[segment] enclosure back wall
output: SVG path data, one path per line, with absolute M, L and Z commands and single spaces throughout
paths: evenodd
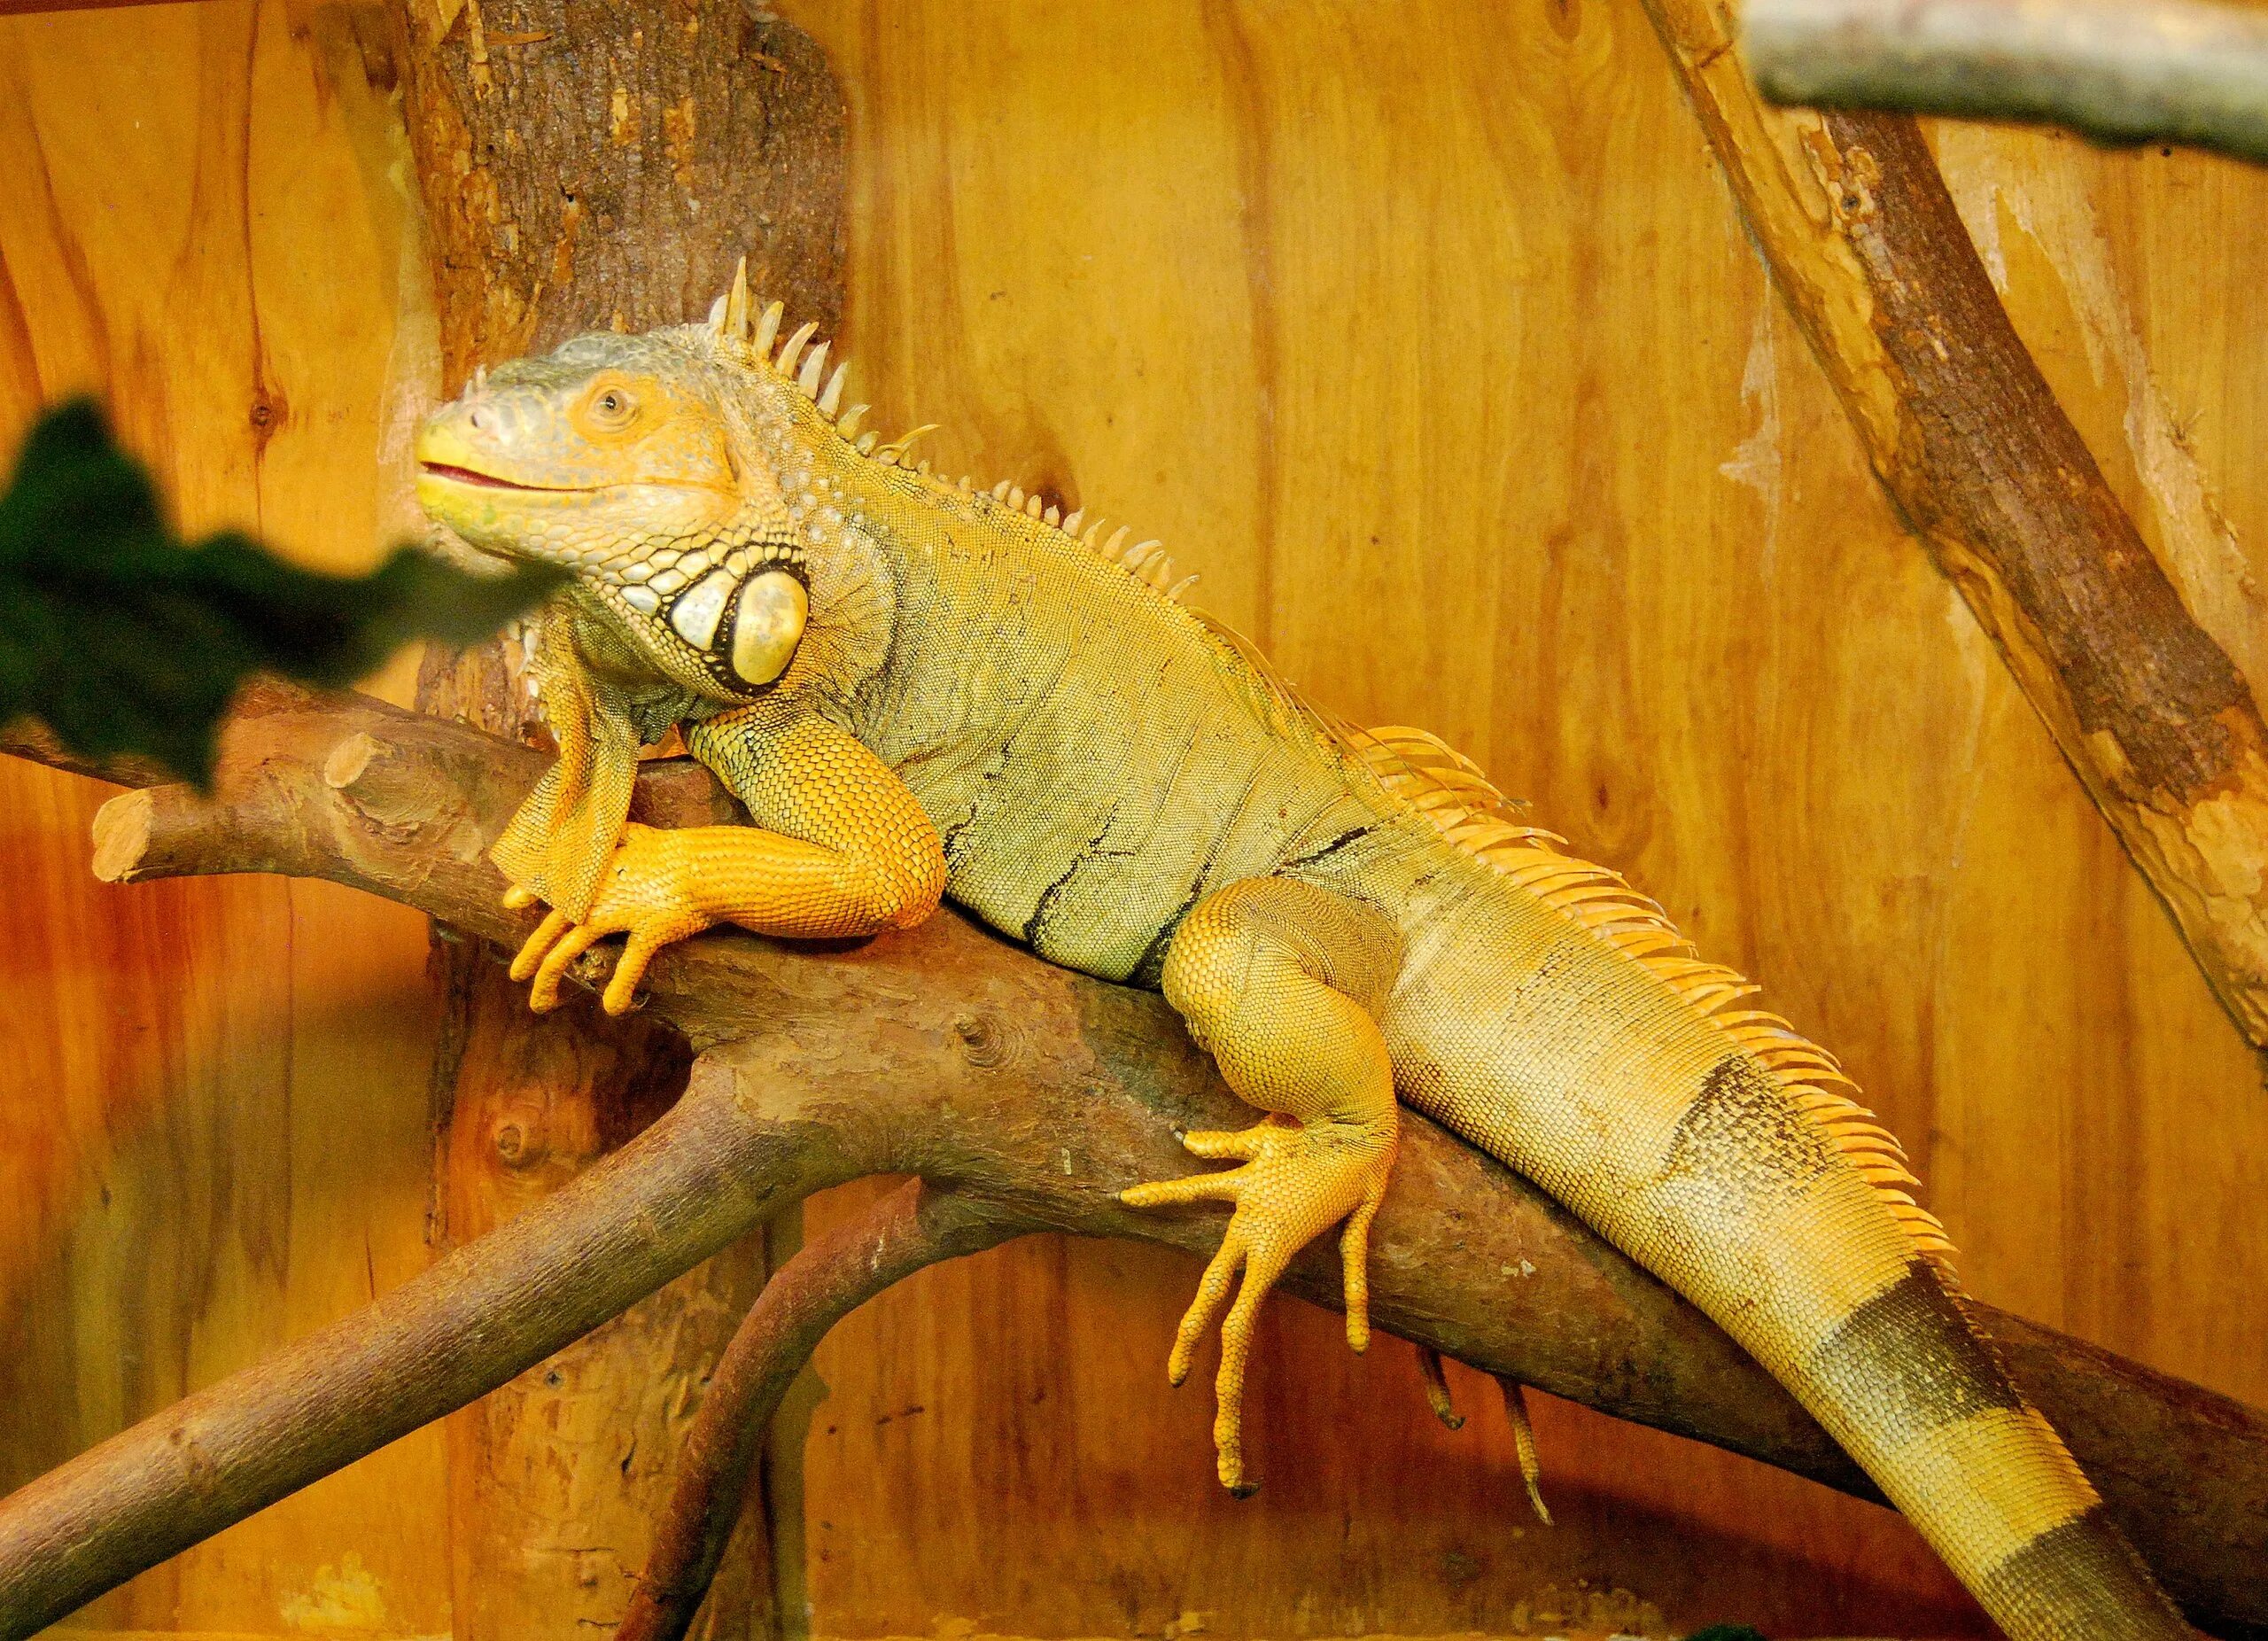
M 1959 600 L 1891 517 L 1820 374 L 1780 307 L 1635 0 L 1386 7 L 897 0 L 784 8 L 827 47 L 853 110 L 850 359 L 885 429 L 934 420 L 939 465 L 1037 486 L 1166 540 L 1203 577 L 1195 601 L 1254 634 L 1320 702 L 1362 721 L 1426 724 L 1464 747 L 1586 852 L 1619 865 L 1848 1065 L 1915 1154 L 1979 1295 L 2257 1404 L 2268 1400 L 2256 1318 L 2268 1275 L 2268 1108 L 2256 1067 Z M 1239 1505 L 1214 1488 L 1202 1391 L 1167 1392 L 1160 1365 L 1192 1271 L 1157 1249 L 1038 1240 L 928 1274 L 841 1329 L 792 1415 L 773 1481 L 783 1610 L 819 1636 L 1421 1633 L 1747 1620 L 1776 1633 L 1984 1633 L 1963 1597 L 1893 1517 L 1738 1460 L 1548 1403 L 1536 1414 L 1557 1530 L 1526 1522 L 1494 1391 L 1452 1368 L 1471 1424 L 1453 1435 L 1426 1416 L 1407 1346 L 1348 1357 L 1335 1317 L 1272 1304 L 1250 1412 L 1263 1493 Z M 400 1280 L 425 1261 L 431 1168 L 424 929 L 406 913 L 321 885 L 247 880 L 98 888 L 86 868 L 94 784 L 0 764 L 9 1008 L 0 1029 L 0 1482 L 11 1484 Z M 250 523 L 313 563 L 364 563 L 400 513 L 402 422 L 439 378 L 431 304 L 400 138 L 338 13 L 216 3 L 0 19 L 0 440 L 59 393 L 102 391 L 195 527 Z M 2268 175 L 2185 155 L 2108 155 L 2036 134 L 1934 128 L 1946 175 L 2028 344 L 2200 618 L 2267 684 L 2268 483 L 2256 459 L 2268 373 Z M 444 1442 L 424 1432 L 147 1576 L 74 1621 L 93 1629 L 410 1637 L 452 1633 Z M 556 1570 L 561 1626 L 618 1612 L 643 1544 L 579 1538 L 571 1515 L 525 1553 Z M 598 1406 L 576 1487 L 599 1497 L 628 1440 Z

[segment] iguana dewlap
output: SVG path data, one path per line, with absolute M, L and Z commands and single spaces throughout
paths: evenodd
M 845 936 L 913 924 L 945 894 L 1052 960 L 1163 991 L 1239 1096 L 1270 1115 L 1245 1132 L 1190 1134 L 1190 1151 L 1239 1165 L 1126 1192 L 1138 1206 L 1219 1200 L 1233 1212 L 1170 1355 L 1176 1382 L 1225 1304 L 1216 1433 L 1222 1481 L 1243 1485 L 1239 1399 L 1256 1306 L 1300 1247 L 1341 1221 L 1349 1342 L 1366 1343 L 1365 1237 L 1395 1155 L 1398 1096 L 1527 1175 L 1702 1308 L 1783 1380 L 1908 1515 L 2004 1629 L 2018 1638 L 2188 1636 L 2083 1476 L 1963 1316 L 1937 1223 L 1913 1203 L 1897 1142 L 1852 1100 L 1833 1059 L 1743 999 L 1754 988 L 1697 958 L 1653 904 L 1518 820 L 1470 764 L 1417 731 L 1357 732 L 1306 707 L 1234 636 L 1182 606 L 1153 543 L 1128 549 L 1016 491 L 943 482 L 857 428 L 808 327 L 779 342 L 780 308 L 752 314 L 743 280 L 703 325 L 580 338 L 480 378 L 421 432 L 419 494 L 431 514 L 481 549 L 568 565 L 577 579 L 546 617 L 538 676 L 563 755 L 493 851 L 521 898 L 552 908 L 514 965 L 547 1008 L 572 959 L 607 934 L 628 936 L 604 1002 L 623 1010 L 656 947 L 725 920 L 778 936 Z M 625 824 L 633 757 L 673 724 L 749 808 L 755 826 L 660 831 Z

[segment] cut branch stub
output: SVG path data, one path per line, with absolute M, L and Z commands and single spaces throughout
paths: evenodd
M 1240 1109 L 1161 999 L 1052 967 L 945 913 L 917 929 L 844 947 L 802 947 L 722 932 L 666 949 L 650 969 L 648 1013 L 683 1030 L 702 1052 L 678 1112 L 568 1192 L 603 1209 L 539 1207 L 326 1336 L 338 1342 L 299 1361 L 303 1385 L 346 1363 L 414 1409 L 434 1409 L 532 1364 L 565 1335 L 484 1328 L 454 1357 L 433 1353 L 441 1324 L 509 1290 L 512 1313 L 583 1318 L 623 1295 L 617 1274 L 584 1261 L 549 1266 L 529 1252 L 529 1237 L 594 1237 L 587 1214 L 638 1217 L 641 1191 L 657 1193 L 635 1268 L 653 1286 L 703 1256 L 728 1226 L 662 1212 L 662 1194 L 686 1189 L 669 1136 L 694 1121 L 742 1213 L 858 1173 L 911 1173 L 987 1197 L 1039 1225 L 1211 1252 L 1221 1233 L 1216 1216 L 1134 1214 L 1116 1200 L 1123 1186 L 1187 1170 L 1173 1133 L 1233 1124 Z M 1865 1480 L 1780 1387 L 1706 1320 L 1525 1181 L 1410 1113 L 1395 1184 L 1373 1230 L 1371 1294 L 1378 1325 L 1491 1372 L 1616 1414 L 1703 1439 L 1865 1495 Z M 481 847 L 542 768 L 540 753 L 357 698 L 327 704 L 290 690 L 254 696 L 222 741 L 221 788 L 210 805 L 170 788 L 116 801 L 144 809 L 143 855 L 114 863 L 127 879 L 185 871 L 276 870 L 346 883 L 419 908 L 488 940 L 512 941 L 530 918 L 501 910 Z M 1978 1306 L 1981 1325 L 2010 1345 L 2011 1369 L 2096 1479 L 2115 1517 L 2195 1618 L 2224 1632 L 2268 1622 L 2268 1420 L 2240 1404 Z M 18 1574 L 57 1542 L 58 1502 L 119 1486 L 109 1511 L 83 1508 L 68 1530 L 100 1539 L 84 1556 L 119 1579 L 224 1522 L 166 1458 L 169 1415 L 161 1415 L 0 1505 L 0 1637 L 51 1621 L 66 1608 L 13 1595 Z M 266 1435 L 230 1459 L 275 1497 L 368 1450 L 335 1438 L 342 1405 L 369 1420 L 369 1390 L 338 1376 L 278 1405 L 271 1374 L 253 1369 L 199 1398 Z M 706 771 L 677 764 L 642 770 L 639 813 L 665 825 L 711 819 L 725 806 Z M 1327 1248 L 1295 1262 L 1285 1287 L 1319 1303 L 1337 1303 L 1337 1258 Z M 167 1479 L 124 1488 L 142 1465 Z M 369 1422 L 370 1447 L 395 1427 Z

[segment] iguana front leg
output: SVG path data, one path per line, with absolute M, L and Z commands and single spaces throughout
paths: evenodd
M 1181 1323 L 1168 1366 L 1173 1384 L 1185 1379 L 1195 1349 L 1224 1303 L 1240 1265 L 1244 1280 L 1223 1325 L 1215 1430 L 1219 1479 L 1234 1492 L 1250 1492 L 1243 1466 L 1240 1403 L 1251 1337 L 1260 1302 L 1301 1248 L 1340 1219 L 1348 1342 L 1358 1352 L 1367 1346 L 1367 1232 L 1386 1188 L 1399 1136 L 1391 1063 L 1375 1015 L 1397 973 L 1401 945 L 1394 929 L 1375 910 L 1318 886 L 1273 877 L 1231 883 L 1198 903 L 1176 935 L 1162 973 L 1163 990 L 1238 1095 L 1273 1115 L 1244 1132 L 1190 1132 L 1184 1144 L 1198 1156 L 1242 1159 L 1234 1170 L 1133 1186 L 1121 1199 L 1136 1208 L 1217 1200 L 1235 1205 L 1222 1243 Z
M 539 1011 L 554 1007 L 567 966 L 598 939 L 617 932 L 629 937 L 602 998 L 609 1013 L 627 1011 L 648 963 L 661 946 L 724 922 L 789 937 L 844 937 L 914 925 L 935 911 L 946 874 L 940 836 L 909 790 L 871 751 L 840 727 L 793 704 L 772 700 L 711 718 L 691 727 L 687 744 L 746 805 L 756 825 L 661 829 L 629 824 L 602 874 L 589 915 L 579 923 L 555 909 L 524 944 L 511 967 L 514 978 L 533 978 L 530 1004 Z

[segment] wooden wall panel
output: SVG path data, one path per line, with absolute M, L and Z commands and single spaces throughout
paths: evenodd
M 2268 1376 L 2248 1298 L 2268 1275 L 2268 1108 L 2253 1063 L 1964 611 L 1884 507 L 1837 408 L 1773 296 L 1641 14 L 1624 0 L 1287 6 L 1254 0 L 1072 6 L 1009 0 L 793 1 L 854 98 L 857 189 L 849 357 L 884 427 L 936 420 L 943 463 L 1046 487 L 1162 537 L 1204 578 L 1197 601 L 1254 633 L 1327 705 L 1448 734 L 1583 846 L 1621 866 L 1844 1056 L 1920 1159 L 1978 1292 L 2258 1403 Z M 815 1635 L 1273 1636 L 1650 1629 L 1737 1618 L 1777 1633 L 1984 1634 L 1969 1604 L 1896 1519 L 1736 1459 L 1546 1401 L 1535 1412 L 1557 1528 L 1526 1520 L 1494 1388 L 1453 1367 L 1466 1429 L 1434 1425 L 1398 1341 L 1350 1358 L 1334 1318 L 1285 1300 L 1269 1310 L 1251 1405 L 1261 1496 L 1231 1502 L 1212 1482 L 1207 1388 L 1166 1389 L 1161 1359 L 1196 1268 L 1155 1250 L 1041 1239 L 927 1274 L 841 1329 L 781 1432 L 783 1606 Z M 84 869 L 92 785 L 0 766 L 1 948 L 19 1004 L 0 1028 L 0 1483 L 12 1482 L 401 1279 L 423 1263 L 428 1174 L 423 928 L 319 884 L 94 885 Z M 400 513 L 400 415 L 431 372 L 431 323 L 386 108 L 310 12 L 218 0 L 211 4 L 0 20 L 0 441 L 71 387 L 104 389 L 195 525 L 250 521 L 320 563 L 357 563 Z M 1940 158 L 2024 335 L 2203 618 L 2262 678 L 2268 490 L 2251 463 L 2268 386 L 2268 175 L 2184 155 L 2108 155 L 2040 135 L 1942 127 Z M 96 1629 L 408 1637 L 450 1631 L 442 1443 L 426 1432 L 149 1576 L 75 1621 Z
M 87 870 L 87 825 L 105 788 L 10 762 L 0 766 L 0 842 L 9 892 L 0 901 L 12 998 L 0 1032 L 0 1485 L 13 1483 L 403 1280 L 423 1264 L 430 1150 L 423 920 L 330 886 L 257 880 L 104 887 Z M 422 266 L 401 198 L 385 180 L 386 108 L 374 93 L 324 76 L 313 38 L 278 5 L 228 3 L 0 20 L 0 445 L 11 453 L 37 404 L 74 391 L 104 395 L 128 442 L 155 465 L 188 530 L 250 525 L 307 562 L 345 567 L 369 562 L 396 503 L 378 463 L 394 377 L 417 381 Z M 100 1601 L 75 1622 L 91 1627 L 258 1633 L 433 1634 L 448 1629 L 439 1432 L 409 1439 Z
M 2238 1292 L 2258 1282 L 2267 1120 L 2254 1066 L 1961 604 L 1891 517 L 1800 338 L 1782 315 L 1641 14 L 1625 4 L 1052 6 L 791 6 L 829 49 L 855 98 L 858 183 L 849 358 L 887 426 L 935 421 L 940 465 L 1039 486 L 1161 536 L 1204 576 L 1196 600 L 1260 637 L 1304 688 L 1359 719 L 1427 724 L 1468 749 L 1555 825 L 1660 896 L 1712 953 L 1766 977 L 1779 1005 L 1841 1052 L 1924 1165 L 1978 1291 L 2257 1401 L 2268 1371 Z M 824 1353 L 798 1496 L 813 1632 L 863 1637 L 952 1623 L 1012 1634 L 1424 1632 L 1558 1622 L 1751 1621 L 1774 1632 L 1977 1633 L 1982 1624 L 1902 1523 L 1743 1463 L 1551 1404 L 1537 1418 L 1559 1529 L 1524 1523 L 1494 1406 L 1454 1437 L 1425 1419 L 1404 1348 L 1348 1361 L 1332 1318 L 1279 1303 L 1260 1366 L 1254 1445 L 1268 1485 L 1243 1505 L 1213 1489 L 1202 1389 L 1165 1390 L 1160 1364 L 1194 1268 L 1133 1249 L 1030 1243 L 928 1277 L 850 1324 Z M 2256 666 L 2268 637 L 2240 577 L 2268 525 L 2248 460 L 2264 369 L 2248 245 L 2268 178 L 2193 157 L 2108 156 L 2038 134 L 1946 134 L 1955 192 L 2010 217 L 1997 245 L 2016 315 L 2216 631 Z

